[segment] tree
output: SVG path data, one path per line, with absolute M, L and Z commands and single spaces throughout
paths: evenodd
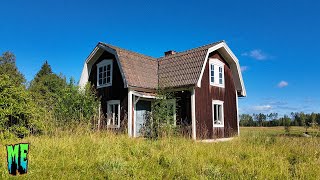
M 88 83 L 84 89 L 79 90 L 79 87 L 75 85 L 74 81 L 71 79 L 69 84 L 62 90 L 62 94 L 58 97 L 56 106 L 55 107 L 54 112 L 56 119 L 56 124 L 61 127 L 69 127 L 66 125 L 77 125 L 82 123 L 86 124 L 90 124 L 90 120 L 96 115 L 100 103 L 99 98 L 97 98 L 95 89 Z
M 38 133 L 42 132 L 43 128 L 43 124 L 41 124 L 39 120 L 40 118 L 39 109 L 30 97 L 30 95 L 23 85 L 16 85 L 11 81 L 9 76 L 5 75 L 0 75 L 0 133 L 0 137 L 8 137 L 8 135 L 13 134 L 17 136 L 22 138 L 30 133 Z
M 290 132 L 291 126 L 290 127 L 291 123 L 291 119 L 286 115 L 284 115 L 284 117 L 279 120 L 282 122 L 282 123 L 285 129 L 285 132 L 288 133 Z
M 240 126 L 255 126 L 255 124 L 251 115 L 247 114 L 241 114 L 240 117 Z
M 57 99 L 61 96 L 62 92 L 62 91 L 66 86 L 65 78 L 57 75 L 53 73 L 51 68 L 47 61 L 46 60 L 37 74 L 36 74 L 35 78 L 31 81 L 29 89 L 34 99 L 40 106 L 45 107 L 46 107 L 48 111 L 52 111 L 57 102 Z
M 266 120 L 266 115 L 261 113 L 257 114 L 254 114 L 255 120 L 258 122 L 259 126 L 263 126 L 263 124 Z
M 48 63 L 48 61 L 45 61 L 45 62 L 42 66 L 38 73 L 36 75 L 34 79 L 35 81 L 39 81 L 42 77 L 53 74 L 51 67 Z
M 6 52 L 4 52 L 0 58 L 0 75 L 7 75 L 9 78 L 10 82 L 13 82 L 14 85 L 19 85 L 23 83 L 25 83 L 25 79 L 23 75 L 19 72 L 16 66 L 16 58 L 14 54 L 8 51 Z

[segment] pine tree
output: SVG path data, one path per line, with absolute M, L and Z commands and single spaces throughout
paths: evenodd
M 25 79 L 23 75 L 20 73 L 16 66 L 16 58 L 14 54 L 8 51 L 6 52 L 4 52 L 0 58 L 0 75 L 7 75 L 12 83 L 17 86 L 22 84 L 25 83 Z
M 53 74 L 51 67 L 48 63 L 48 61 L 45 61 L 45 62 L 42 66 L 40 70 L 36 75 L 34 79 L 36 80 L 34 81 L 38 81 L 42 78 L 41 77 L 48 75 Z
M 53 109 L 55 105 L 57 99 L 61 94 L 62 90 L 64 89 L 66 85 L 65 78 L 61 76 L 59 76 L 52 72 L 51 66 L 49 65 L 47 61 L 45 61 L 38 73 L 37 73 L 35 77 L 31 82 L 29 89 L 35 101 L 41 106 L 48 108 L 49 111 Z

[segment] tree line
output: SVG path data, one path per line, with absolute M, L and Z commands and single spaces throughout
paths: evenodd
M 309 114 L 301 112 L 293 112 L 289 114 L 291 115 L 284 115 L 283 117 L 279 117 L 278 113 L 262 114 L 264 113 L 255 114 L 249 115 L 251 114 L 241 114 L 240 117 L 240 126 L 246 126 L 248 127 L 253 126 L 251 127 L 258 126 L 264 127 L 281 126 L 300 126 L 309 127 L 316 126 L 320 124 L 320 113 L 309 113 Z
M 73 79 L 68 80 L 61 74 L 57 74 L 53 72 L 49 64 L 46 60 L 41 68 L 30 82 L 27 82 L 23 74 L 18 69 L 16 65 L 16 58 L 14 54 L 10 52 L 4 52 L 0 57 L 0 139 L 7 138 L 18 137 L 22 138 L 31 134 L 42 134 L 52 132 L 58 128 L 62 129 L 76 125 L 82 124 L 91 125 L 91 120 L 96 114 L 99 104 L 99 100 L 93 87 L 89 84 L 84 88 L 80 89 L 75 83 Z

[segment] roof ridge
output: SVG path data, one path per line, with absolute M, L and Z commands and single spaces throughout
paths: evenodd
M 180 52 L 178 52 L 175 54 L 167 56 L 164 56 L 157 58 L 158 61 L 164 59 L 169 59 L 174 57 L 178 57 L 194 51 L 199 50 L 205 47 L 215 45 L 220 43 L 225 42 L 225 40 L 221 40 L 216 42 L 203 45 L 200 46 L 195 48 L 190 49 Z
M 125 51 L 129 53 L 141 56 L 143 56 L 151 60 L 152 58 L 152 61 L 157 61 L 157 58 L 143 54 L 136 52 L 135 52 L 131 50 L 126 49 L 116 46 L 102 42 L 100 42 L 98 43 L 109 47 L 113 49 L 116 48 L 120 50 Z

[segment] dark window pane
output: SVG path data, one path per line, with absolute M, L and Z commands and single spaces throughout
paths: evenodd
M 106 66 L 104 66 L 104 71 L 106 71 Z
M 103 84 L 102 83 L 102 79 L 99 79 L 99 85 Z
M 223 84 L 222 77 L 220 80 L 219 78 L 219 83 L 222 84 Z
M 102 71 L 102 67 L 99 68 L 99 73 L 103 72 Z
M 106 72 L 104 72 L 104 78 L 106 78 Z
M 214 77 L 211 77 L 211 82 L 214 82 Z
M 110 83 L 110 77 L 107 77 L 107 83 Z
M 103 78 L 103 84 L 106 84 L 106 78 Z
M 111 65 L 107 65 L 107 70 L 109 71 L 111 69 Z
M 107 77 L 110 77 L 110 71 L 107 71 Z
M 102 73 L 99 73 L 99 79 L 103 78 L 102 77 Z

